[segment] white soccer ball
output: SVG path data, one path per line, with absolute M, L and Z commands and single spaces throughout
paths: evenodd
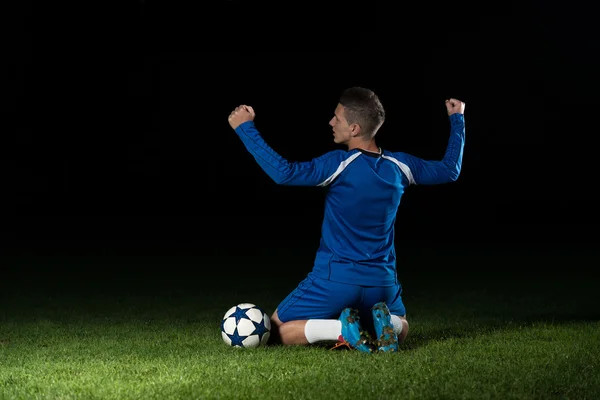
M 230 308 L 225 314 L 221 323 L 221 333 L 224 342 L 230 346 L 244 348 L 253 348 L 265 345 L 268 341 L 270 336 L 271 324 L 269 316 L 260 308 L 251 303 L 241 303 Z

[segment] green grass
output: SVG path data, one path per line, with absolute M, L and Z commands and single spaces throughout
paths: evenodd
M 306 271 L 306 266 L 292 266 L 297 272 L 286 278 L 278 274 L 269 279 L 249 280 L 250 276 L 233 277 L 224 272 L 211 277 L 185 276 L 184 270 L 164 276 L 141 269 L 139 273 L 119 274 L 117 267 L 80 277 L 76 258 L 68 260 L 70 267 L 36 279 L 31 272 L 10 275 L 14 285 L 5 285 L 0 301 L 0 399 L 351 399 L 600 399 L 600 298 L 597 281 L 583 273 L 587 264 L 599 261 L 595 253 L 552 253 L 464 253 L 442 254 L 453 268 L 401 274 L 411 330 L 399 353 L 370 355 L 348 350 L 330 351 L 327 346 L 301 347 L 269 346 L 252 350 L 226 347 L 219 334 L 219 322 L 226 309 L 239 302 L 252 301 L 270 312 Z M 425 252 L 409 256 L 407 264 L 433 267 L 442 255 Z M 535 273 L 523 274 L 513 264 L 523 262 L 523 257 L 540 264 Z M 567 267 L 556 272 L 544 271 L 552 265 Z M 93 266 L 100 267 L 108 260 L 96 260 Z M 40 267 L 43 257 L 33 262 Z

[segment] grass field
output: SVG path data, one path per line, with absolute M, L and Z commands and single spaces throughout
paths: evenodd
M 0 399 L 368 399 L 600 399 L 600 285 L 587 268 L 600 265 L 598 252 L 570 250 L 447 250 L 434 248 L 409 252 L 400 273 L 411 331 L 400 352 L 369 355 L 349 350 L 329 350 L 328 346 L 286 347 L 273 345 L 256 349 L 228 348 L 220 337 L 219 324 L 225 310 L 240 302 L 253 302 L 270 313 L 307 272 L 313 249 L 294 257 L 295 264 L 278 265 L 284 254 L 247 253 L 227 262 L 189 252 L 150 257 L 115 253 L 43 254 L 15 255 L 1 259 L 6 268 L 0 294 Z M 239 268 L 247 262 L 249 269 Z

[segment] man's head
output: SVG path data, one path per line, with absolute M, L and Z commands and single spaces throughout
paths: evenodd
M 336 134 L 336 142 L 341 143 L 347 143 L 350 139 L 355 138 L 367 141 L 372 140 L 385 119 L 385 111 L 379 99 L 375 93 L 368 89 L 360 87 L 352 87 L 345 90 L 340 97 L 338 107 L 336 108 L 335 115 L 330 122 Z

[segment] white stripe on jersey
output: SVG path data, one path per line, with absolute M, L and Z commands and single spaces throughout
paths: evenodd
M 316 186 L 321 186 L 323 187 L 329 185 L 347 166 L 355 159 L 363 153 L 358 152 L 353 155 L 347 159 L 340 163 L 340 164 L 336 171 L 329 177 L 326 180 Z
M 389 160 L 396 164 L 400 169 L 406 176 L 408 179 L 410 184 L 416 184 L 411 171 L 409 167 L 405 164 L 392 157 L 384 155 L 382 155 L 382 158 Z

